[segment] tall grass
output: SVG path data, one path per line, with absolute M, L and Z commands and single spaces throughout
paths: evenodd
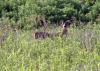
M 42 40 L 36 40 L 34 39 L 31 31 L 23 31 L 17 30 L 16 35 L 16 39 L 12 39 L 14 38 L 14 33 L 11 31 L 9 31 L 7 38 L 1 43 L 0 48 L 0 71 L 99 71 L 100 69 L 100 33 L 100 25 L 92 25 L 94 26 L 89 26 L 82 28 L 84 29 L 72 28 L 72 27 L 68 29 L 69 32 L 67 38 L 56 37 L 52 39 L 53 38 L 49 38 Z M 0 32 L 3 33 L 1 30 Z

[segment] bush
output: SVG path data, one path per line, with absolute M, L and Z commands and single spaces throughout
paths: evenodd
M 51 24 L 55 22 L 56 23 L 60 21 L 60 20 L 64 20 L 64 21 L 73 18 L 71 17 L 75 17 L 77 21 L 86 22 L 92 21 L 94 22 L 97 17 L 100 13 L 100 7 L 99 0 L 94 1 L 96 0 L 91 1 L 91 0 L 84 1 L 76 0 L 77 1 L 69 0 L 49 0 L 51 1 L 47 0 L 43 1 L 37 0 L 38 1 L 32 0 L 17 0 L 19 1 L 12 0 L 6 1 L 8 0 L 1 0 L 0 3 L 0 18 L 4 17 L 8 17 L 8 18 L 13 20 L 17 23 L 19 21 L 20 21 L 24 22 L 19 25 L 23 27 L 26 26 L 27 26 L 28 22 L 26 24 L 25 21 L 26 19 L 24 18 L 29 17 L 32 15 L 38 16 L 39 15 L 45 17 L 45 19 L 50 21 L 51 23 Z

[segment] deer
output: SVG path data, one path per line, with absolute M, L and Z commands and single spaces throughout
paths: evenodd
M 71 20 L 68 20 L 64 22 L 62 20 L 62 26 L 63 30 L 61 34 L 61 37 L 66 36 L 67 36 L 68 32 L 68 27 L 70 26 L 71 22 Z
M 43 39 L 52 37 L 57 36 L 61 35 L 60 36 L 60 37 L 67 36 L 68 32 L 68 27 L 70 26 L 71 22 L 70 20 L 66 20 L 68 21 L 63 22 L 65 21 L 61 21 L 62 31 L 63 32 L 53 33 L 49 33 L 44 31 L 42 32 L 36 32 L 34 33 L 35 39 Z M 48 23 L 45 21 L 43 21 L 45 30 L 46 30 Z
M 45 30 L 46 30 L 48 25 L 47 21 L 43 20 L 40 21 L 43 22 L 44 31 L 41 32 L 35 32 L 34 35 L 35 39 L 44 39 L 48 37 L 50 37 L 51 34 L 47 32 L 45 32 Z

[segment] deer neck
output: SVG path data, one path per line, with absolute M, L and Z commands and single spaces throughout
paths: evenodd
M 68 32 L 67 28 L 64 28 L 62 32 L 62 36 L 63 35 L 67 34 L 67 30 Z

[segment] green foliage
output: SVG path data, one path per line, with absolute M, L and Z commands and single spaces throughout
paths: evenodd
M 100 30 L 100 24 L 96 25 L 90 26 L 92 25 L 90 25 L 81 29 L 70 28 L 68 29 L 69 31 L 68 37 L 65 39 L 63 39 L 59 37 L 52 38 L 54 39 L 49 38 L 42 40 L 35 40 L 35 39 L 31 37 L 32 33 L 31 31 L 24 31 L 17 30 L 17 38 L 14 42 L 13 38 L 14 36 L 12 32 L 10 31 L 6 31 L 9 32 L 10 32 L 9 35 L 5 41 L 0 46 L 0 67 L 1 71 L 19 71 L 17 70 L 24 71 L 39 71 L 37 70 L 44 71 L 50 71 L 48 70 L 55 71 L 70 71 L 70 70 L 74 71 L 78 70 L 87 71 L 93 70 L 94 71 L 96 70 L 97 71 L 100 69 L 100 36 L 97 35 L 100 35 L 100 31 L 97 30 Z M 92 51 L 88 48 L 91 48 L 92 49 L 91 47 L 93 47 L 93 50 Z M 95 33 L 91 32 L 92 31 L 95 31 Z M 86 37 L 84 38 L 82 40 L 82 37 Z M 95 44 L 90 44 L 93 43 L 96 42 Z M 92 30 L 90 31 L 87 30 Z M 86 40 L 89 39 L 88 41 Z M 80 43 L 83 42 L 85 43 Z M 82 46 L 83 45 L 85 46 Z
M 18 26 L 23 27 L 23 28 L 27 26 L 27 24 L 30 26 L 32 26 L 36 23 L 34 23 L 35 21 L 34 17 L 32 18 L 34 19 L 32 24 L 30 25 L 28 24 L 30 24 L 29 21 L 27 21 L 26 18 L 27 16 L 27 19 L 31 19 L 28 17 L 32 16 L 38 16 L 39 15 L 45 17 L 46 19 L 47 20 L 51 22 L 50 24 L 54 22 L 60 22 L 58 21 L 63 20 L 72 19 L 70 18 L 75 17 L 76 19 L 76 21 L 86 22 L 90 22 L 90 21 L 94 22 L 97 17 L 100 13 L 100 6 L 99 2 L 100 4 L 99 0 L 95 0 L 97 1 L 93 0 L 92 1 L 90 0 L 85 0 L 87 1 L 81 0 L 83 1 L 77 0 L 40 0 L 42 1 L 38 0 L 1 0 L 0 3 L 0 18 L 4 17 L 8 17 L 10 19 L 14 20 Z M 17 24 L 17 22 L 21 21 L 20 22 L 22 23 Z M 26 20 L 27 22 L 26 24 Z M 27 28 L 29 28 L 28 26 Z
M 72 16 L 74 12 L 73 8 L 69 8 L 71 7 L 70 2 L 71 1 L 62 0 L 64 1 L 60 0 L 51 0 L 53 1 L 48 1 L 46 5 L 44 3 L 40 5 L 38 5 L 42 8 L 38 10 L 42 11 L 40 13 L 46 16 L 47 18 L 48 19 L 52 21 L 52 22 L 56 22 L 62 19 L 71 18 L 71 16 Z
M 95 71 L 99 71 L 100 69 L 100 30 L 100 22 L 98 22 L 97 26 L 96 24 L 92 25 L 88 23 L 94 22 L 98 15 L 98 20 L 100 17 L 99 18 L 100 10 L 100 0 L 91 0 L 85 0 L 81 3 L 80 0 L 0 0 L 0 70 L 3 71 L 78 71 L 91 71 L 89 70 Z M 79 29 L 70 27 L 68 30 L 68 35 L 66 39 L 64 39 L 60 37 L 48 38 L 44 40 L 35 40 L 33 35 L 35 31 L 35 30 L 29 31 L 31 30 L 25 31 L 27 30 L 15 30 L 14 26 L 16 26 L 21 29 L 28 29 L 32 28 L 33 30 L 33 26 L 36 25 L 40 24 L 40 20 L 44 20 L 45 19 L 51 22 L 49 23 L 58 22 L 62 19 L 65 20 L 69 19 L 74 16 L 75 17 L 74 21 L 89 22 L 84 24 L 89 24 L 89 26 L 80 26 Z M 38 17 L 38 20 L 35 19 Z

